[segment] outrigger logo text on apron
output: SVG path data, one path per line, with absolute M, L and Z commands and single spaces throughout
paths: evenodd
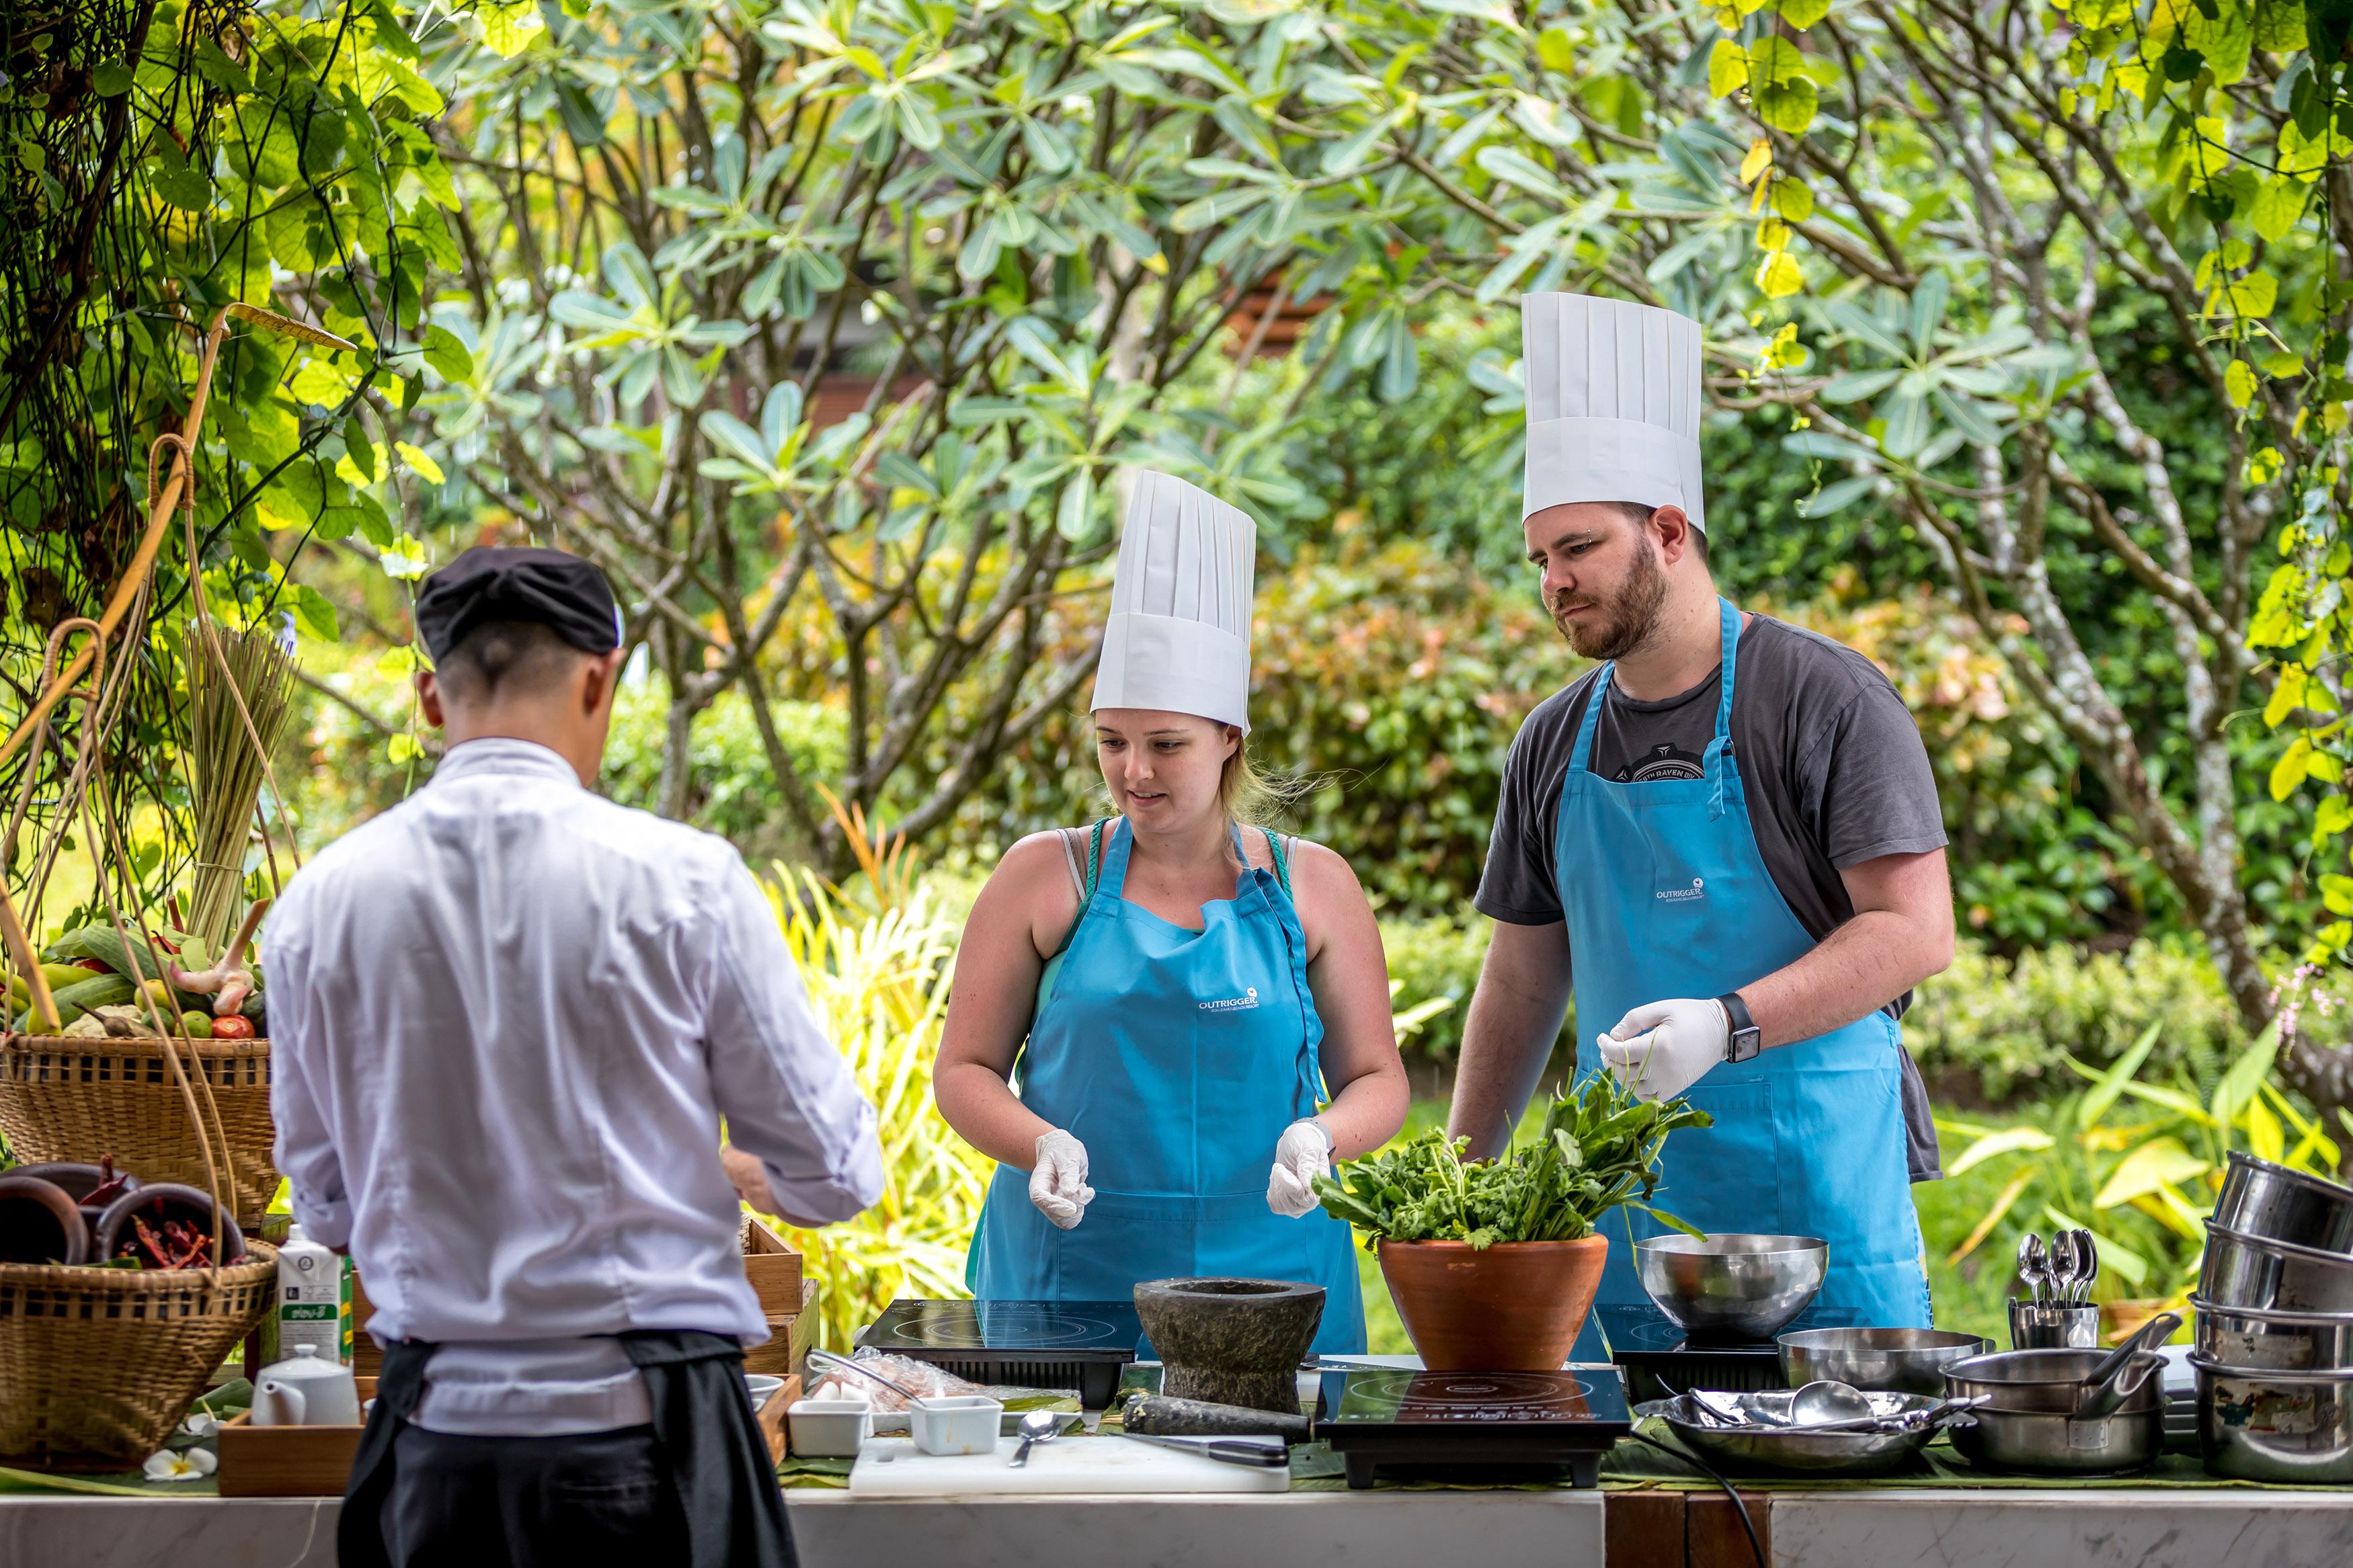
M 1255 987 L 1248 987 L 1243 996 L 1198 1002 L 1198 1010 L 1214 1013 L 1226 1013 L 1254 1009 L 1259 1005 L 1258 992 Z
M 1680 887 L 1656 889 L 1653 896 L 1656 900 L 1665 901 L 1685 901 L 1702 900 L 1705 897 L 1703 878 L 1693 878 L 1688 888 Z

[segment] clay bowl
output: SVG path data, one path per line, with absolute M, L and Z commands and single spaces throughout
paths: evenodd
M 80 1265 L 88 1259 L 90 1235 L 74 1198 L 55 1182 L 13 1173 L 0 1178 L 0 1261 L 15 1263 Z
M 211 1234 L 216 1205 L 205 1191 L 181 1184 L 157 1183 L 123 1194 L 109 1205 L 93 1228 L 93 1256 L 100 1259 L 112 1258 L 136 1236 L 134 1217 L 159 1232 L 166 1222 L 178 1221 Z M 220 1261 L 227 1264 L 245 1255 L 244 1237 L 235 1220 L 224 1214 L 221 1217 L 222 1234 Z
M 35 1177 L 53 1183 L 66 1192 L 80 1208 L 85 1224 L 93 1230 L 106 1205 L 92 1205 L 86 1200 L 107 1179 L 103 1168 L 98 1164 L 69 1162 L 52 1162 L 21 1166 L 7 1173 L 13 1176 Z M 134 1191 L 143 1184 L 137 1176 L 118 1171 L 115 1177 L 122 1183 L 121 1193 Z
M 1591 1308 L 1608 1251 L 1608 1238 L 1599 1234 L 1571 1241 L 1501 1243 L 1478 1251 L 1459 1241 L 1382 1241 L 1377 1251 L 1382 1271 L 1408 1332 L 1427 1368 L 1435 1371 L 1556 1371 L 1563 1365 Z
M 1134 1303 L 1146 1334 L 1163 1363 L 1162 1393 L 1167 1396 L 1296 1415 L 1300 1407 L 1295 1373 L 1311 1347 L 1324 1310 L 1325 1292 L 1321 1286 L 1266 1279 L 1198 1278 L 1146 1281 L 1134 1287 Z

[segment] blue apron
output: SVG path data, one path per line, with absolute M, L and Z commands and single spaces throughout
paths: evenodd
M 1277 875 L 1252 868 L 1240 872 L 1233 899 L 1205 903 L 1198 932 L 1169 922 L 1121 897 L 1131 841 L 1124 818 L 1109 833 L 1101 871 L 1063 952 L 1049 967 L 1030 1033 L 1018 1061 L 1018 1095 L 1026 1106 L 1085 1145 L 1095 1197 L 1074 1229 L 1057 1229 L 1031 1205 L 1027 1171 L 1001 1164 L 993 1178 L 967 1264 L 967 1281 L 979 1300 L 1128 1300 L 1136 1282 L 1175 1277 L 1249 1277 L 1319 1283 L 1328 1293 L 1314 1351 L 1361 1354 L 1366 1336 L 1350 1227 L 1319 1208 L 1298 1219 L 1274 1215 L 1265 1198 L 1275 1147 L 1285 1128 L 1317 1110 L 1321 1023 L 1307 983 L 1304 932 Z
M 1817 945 L 1783 900 L 1758 849 L 1730 738 L 1740 612 L 1723 600 L 1721 699 L 1702 779 L 1617 783 L 1593 774 L 1588 762 L 1612 668 L 1605 665 L 1592 686 L 1563 788 L 1555 847 L 1557 887 L 1567 921 L 1575 989 L 1579 1082 L 1602 1068 L 1591 1041 L 1636 1006 L 1666 998 L 1721 996 L 1791 963 Z M 1901 1101 L 1900 1025 L 1878 1009 L 1853 1023 L 1811 1039 L 1764 1050 L 1749 1062 L 1717 1064 L 1688 1091 L 1690 1101 L 1714 1117 L 1713 1128 L 1679 1130 L 1666 1140 L 1655 1204 L 1705 1231 L 1811 1235 L 1829 1242 L 1829 1275 L 1818 1300 L 1872 1326 L 1930 1326 L 1918 1218 L 1910 1195 Z M 1629 1208 L 1603 1224 L 1612 1241 L 1598 1300 L 1644 1303 L 1630 1243 L 1664 1228 Z

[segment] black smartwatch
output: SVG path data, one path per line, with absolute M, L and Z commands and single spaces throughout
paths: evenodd
M 1755 1023 L 1747 1006 L 1736 991 L 1715 998 L 1726 1014 L 1729 1024 L 1729 1032 L 1725 1059 L 1729 1062 L 1744 1062 L 1756 1058 L 1761 1048 L 1761 1030 Z

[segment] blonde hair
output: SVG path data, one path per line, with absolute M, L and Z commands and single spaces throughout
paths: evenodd
M 1219 791 L 1220 805 L 1230 821 L 1247 826 L 1270 826 L 1287 816 L 1324 782 L 1318 778 L 1290 773 L 1271 774 L 1261 772 L 1250 760 L 1248 733 L 1238 733 L 1236 748 L 1222 765 Z

